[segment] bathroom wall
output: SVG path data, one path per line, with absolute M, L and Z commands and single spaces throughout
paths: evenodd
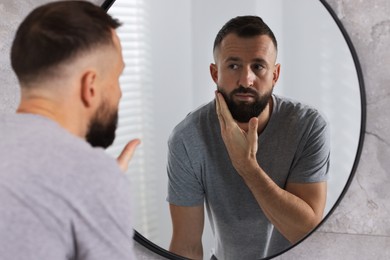
M 346 29 L 354 45 L 359 57 L 365 81 L 367 105 L 367 123 L 362 154 L 355 176 L 344 198 L 335 211 L 320 229 L 302 243 L 277 259 L 390 259 L 390 202 L 389 198 L 390 176 L 390 78 L 389 70 L 390 66 L 390 1 L 384 0 L 365 1 L 361 0 L 327 0 L 334 10 Z
M 365 133 L 365 139 L 361 159 L 354 178 L 348 191 L 338 207 L 330 218 L 312 235 L 304 241 L 277 259 L 344 259 L 390 259 L 390 190 L 390 169 L 390 73 L 390 0 L 327 0 L 339 17 L 347 31 L 357 51 L 361 64 L 365 81 L 367 100 L 367 125 Z M 17 83 L 9 67 L 9 48 L 15 29 L 22 18 L 34 7 L 50 1 L 44 0 L 36 0 L 14 1 L 0 0 L 0 77 L 1 81 L 0 114 L 14 111 L 19 97 Z M 136 243 L 135 250 L 139 259 L 163 259 Z M 100 4 L 101 0 L 94 0 Z

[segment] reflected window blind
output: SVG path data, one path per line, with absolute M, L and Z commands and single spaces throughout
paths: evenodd
M 119 107 L 119 118 L 115 141 L 111 147 L 107 149 L 107 152 L 114 157 L 118 156 L 128 141 L 135 138 L 141 138 L 141 144 L 137 149 L 126 174 L 130 180 L 132 184 L 134 207 L 135 214 L 134 225 L 135 229 L 145 236 L 151 239 L 157 236 L 156 221 L 155 203 L 154 201 L 155 195 L 150 187 L 157 181 L 153 174 L 155 171 L 153 163 L 154 161 L 153 146 L 153 124 L 152 120 L 153 104 L 153 97 L 151 77 L 150 73 L 151 69 L 150 44 L 150 29 L 147 4 L 142 0 L 117 0 L 109 10 L 108 13 L 121 21 L 123 25 L 116 30 L 121 41 L 124 60 L 126 67 L 120 79 L 122 92 L 122 96 Z

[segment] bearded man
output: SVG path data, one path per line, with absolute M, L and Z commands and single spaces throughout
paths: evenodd
M 120 42 L 115 30 L 121 24 L 99 7 L 86 1 L 59 1 L 37 7 L 21 23 L 16 33 L 11 49 L 11 63 L 20 84 L 21 100 L 15 114 L 0 115 L 0 134 L 2 141 L 0 148 L 0 235 L 0 254 L 2 259 L 38 259 L 42 260 L 65 259 L 84 260 L 133 259 L 132 194 L 128 180 L 123 173 L 139 140 L 130 141 L 117 161 L 107 155 L 103 149 L 111 145 L 114 139 L 117 121 L 118 105 L 121 95 L 119 79 L 124 67 Z
M 192 259 L 203 259 L 202 235 L 204 224 L 204 207 L 206 207 L 214 237 L 214 249 L 205 259 L 258 259 L 279 253 L 300 240 L 318 225 L 322 219 L 326 200 L 328 170 L 329 166 L 329 136 L 327 124 L 317 110 L 300 103 L 272 94 L 280 73 L 280 64 L 276 63 L 277 53 L 277 42 L 273 33 L 260 17 L 252 16 L 240 16 L 232 19 L 225 24 L 216 36 L 213 52 L 215 63 L 210 65 L 211 77 L 217 86 L 216 99 L 192 112 L 174 128 L 169 140 L 168 168 L 168 197 L 173 227 L 170 251 Z

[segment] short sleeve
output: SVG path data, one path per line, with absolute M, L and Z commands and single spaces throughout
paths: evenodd
M 191 157 L 186 148 L 191 144 L 185 143 L 180 133 L 174 131 L 168 141 L 168 162 L 167 166 L 168 180 L 168 192 L 167 201 L 172 204 L 179 206 L 194 206 L 203 205 L 204 201 L 204 189 L 200 177 L 200 173 L 195 171 L 191 163 Z
M 330 162 L 330 143 L 329 128 L 327 123 L 322 116 L 318 115 L 313 122 L 302 142 L 302 146 L 295 159 L 287 182 L 296 183 L 309 183 L 326 181 L 328 178 L 328 174 Z

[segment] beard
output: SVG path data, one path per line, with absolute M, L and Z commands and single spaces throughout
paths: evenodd
M 240 85 L 239 88 L 235 89 L 229 94 L 224 91 L 218 86 L 217 87 L 218 91 L 222 94 L 233 118 L 238 122 L 243 123 L 247 123 L 250 119 L 254 117 L 258 117 L 263 111 L 266 107 L 272 95 L 273 88 L 268 92 L 263 95 L 261 95 L 255 90 L 251 88 L 246 88 Z M 235 102 L 234 99 L 234 95 L 238 93 L 252 94 L 255 100 L 252 102 L 247 102 L 243 101 Z
M 103 102 L 101 106 L 97 110 L 93 118 L 91 119 L 86 137 L 87 142 L 91 144 L 91 146 L 96 147 L 108 148 L 113 142 L 115 138 L 115 132 L 117 127 L 118 117 L 118 110 L 116 109 L 110 112 L 108 106 L 107 102 Z

